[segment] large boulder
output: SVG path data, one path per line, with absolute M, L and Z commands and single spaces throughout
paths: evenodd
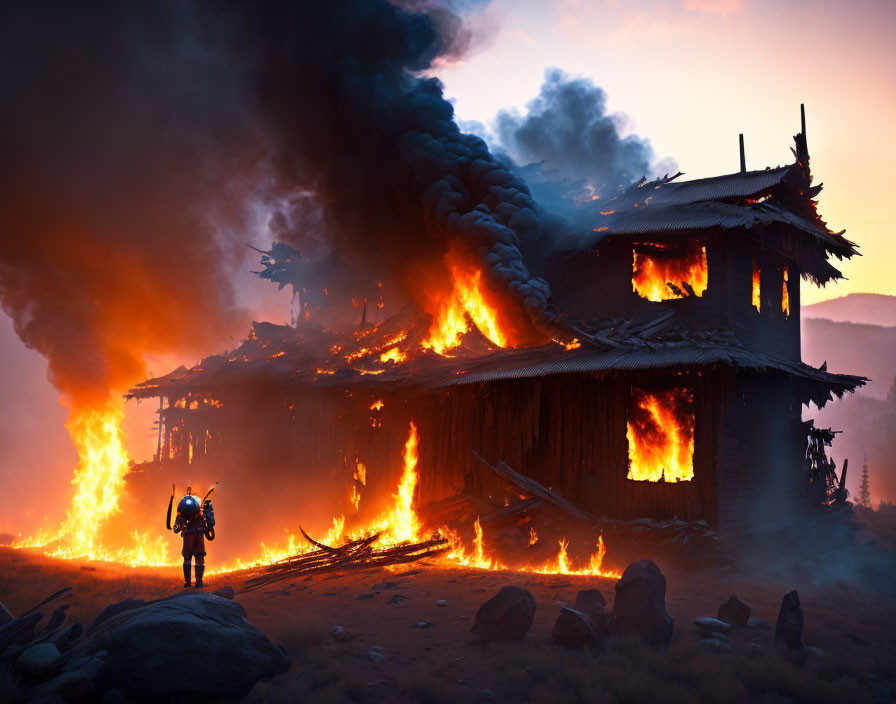
M 669 641 L 673 630 L 673 620 L 666 611 L 665 604 L 666 580 L 656 565 L 651 560 L 643 560 L 629 565 L 615 586 L 616 594 L 611 619 L 611 625 L 614 632 L 622 634 L 635 631 L 646 643 L 655 643 Z
M 107 651 L 102 677 L 104 687 L 122 689 L 138 699 L 160 701 L 173 697 L 190 698 L 194 700 L 236 698 L 244 697 L 257 682 L 287 672 L 292 663 L 283 649 L 246 621 L 246 612 L 239 603 L 201 592 L 183 592 L 174 596 L 140 605 L 130 600 L 123 609 L 108 609 L 112 614 L 92 625 L 87 635 L 72 652 L 72 657 L 84 657 Z
M 802 645 L 803 616 L 797 591 L 793 590 L 784 596 L 775 629 L 775 642 L 780 643 L 791 649 L 800 649 Z
M 472 630 L 482 641 L 509 641 L 522 639 L 532 624 L 536 608 L 535 599 L 528 590 L 514 586 L 505 586 L 493 597 L 484 603 L 477 612 Z
M 719 607 L 717 614 L 718 619 L 729 624 L 734 627 L 747 627 L 751 614 L 751 607 L 739 599 L 735 595 L 731 595 L 729 599 Z
M 600 639 L 588 615 L 580 611 L 564 607 L 558 617 L 552 630 L 552 637 L 555 642 L 568 648 L 581 648 L 586 645 L 598 645 Z

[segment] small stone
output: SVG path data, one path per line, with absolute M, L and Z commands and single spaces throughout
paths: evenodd
M 230 600 L 233 600 L 235 596 L 235 590 L 230 586 L 223 586 L 219 588 L 212 591 L 211 594 L 217 596 Z
M 726 602 L 719 607 L 717 616 L 719 620 L 730 624 L 734 627 L 746 627 L 751 614 L 751 607 L 739 599 L 735 595 L 731 595 L 727 602 Z
M 788 649 L 795 650 L 802 648 L 803 615 L 797 591 L 793 590 L 784 596 L 775 629 L 775 642 L 785 645 Z
M 715 632 L 711 634 L 711 637 L 716 639 L 726 644 L 731 645 L 733 644 L 733 640 L 725 634 L 720 632 Z
M 436 602 L 436 606 L 441 607 L 446 607 L 447 605 L 447 601 L 443 599 Z
M 370 649 L 364 652 L 368 660 L 375 663 L 380 663 L 385 662 L 386 658 L 382 653 L 380 653 L 373 649 Z
M 493 691 L 489 689 L 479 689 L 480 700 L 484 702 L 491 702 L 496 700 L 495 696 Z
M 420 621 L 422 622 L 417 622 L 413 624 L 413 627 L 418 628 L 428 628 L 430 627 L 434 624 L 430 622 Z
M 636 632 L 645 643 L 667 642 L 672 636 L 674 624 L 665 607 L 666 579 L 654 562 L 648 560 L 643 560 L 629 565 L 615 586 L 616 595 L 610 620 L 612 630 L 618 633 Z
M 359 594 L 357 598 L 359 600 L 373 599 L 377 592 L 370 591 L 366 591 Z
M 592 611 L 606 608 L 606 602 L 600 591 L 596 589 L 585 589 L 578 592 L 575 603 L 575 610 L 583 612 L 590 615 Z
M 531 627 L 536 609 L 535 599 L 528 590 L 515 586 L 505 586 L 493 597 L 484 603 L 477 612 L 472 630 L 482 641 L 512 641 L 522 639 Z
M 732 650 L 732 646 L 721 641 L 715 638 L 710 638 L 706 639 L 700 640 L 700 644 L 703 648 L 712 652 L 729 652 Z
M 581 648 L 586 645 L 597 645 L 599 641 L 598 636 L 588 615 L 583 612 L 564 607 L 561 611 L 552 630 L 552 638 L 557 644 L 570 648 Z
M 709 617 L 699 617 L 694 620 L 694 624 L 702 635 L 709 636 L 716 632 L 726 633 L 731 630 L 731 625 L 727 623 L 717 619 Z
M 352 640 L 352 636 L 344 627 L 337 625 L 333 625 L 329 630 L 329 635 L 335 640 L 343 642 L 347 642 Z
M 748 619 L 747 626 L 749 628 L 759 630 L 771 630 L 772 628 L 770 622 L 764 619 L 757 617 L 751 617 Z
M 100 674 L 104 666 L 104 662 L 96 658 L 90 658 L 83 666 L 76 670 L 61 673 L 56 677 L 29 690 L 29 701 L 36 701 L 51 700 L 55 697 L 60 697 L 68 701 L 74 701 L 84 698 L 94 690 L 93 680 Z
M 59 667 L 63 661 L 63 657 L 54 644 L 48 643 L 42 643 L 30 647 L 25 650 L 21 654 L 16 661 L 17 668 L 30 675 L 35 676 L 40 676 L 50 672 Z

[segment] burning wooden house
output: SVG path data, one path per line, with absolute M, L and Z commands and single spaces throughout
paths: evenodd
M 522 348 L 505 348 L 471 280 L 463 308 L 451 321 L 412 311 L 338 334 L 304 320 L 294 327 L 258 322 L 240 348 L 139 384 L 128 397 L 161 399 L 158 463 L 214 463 L 218 477 L 245 465 L 279 469 L 284 473 L 329 474 L 359 512 L 358 491 L 391 491 L 410 422 L 418 428 L 419 505 L 459 495 L 476 497 L 495 506 L 517 501 L 473 453 L 494 464 L 501 460 L 593 516 L 702 519 L 723 530 L 738 531 L 748 523 L 786 518 L 806 498 L 804 460 L 808 432 L 800 411 L 809 401 L 819 406 L 865 382 L 861 377 L 830 373 L 800 362 L 800 278 L 822 285 L 841 276 L 830 260 L 855 255 L 855 245 L 829 229 L 817 213 L 804 129 L 796 138 L 795 161 L 790 165 L 690 181 L 666 178 L 634 186 L 601 204 L 590 245 L 555 255 L 544 267 L 559 321 L 574 333 L 575 339 Z M 451 323 L 450 335 L 434 328 Z

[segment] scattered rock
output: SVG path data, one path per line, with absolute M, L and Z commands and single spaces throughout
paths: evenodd
M 597 609 L 604 610 L 606 606 L 606 601 L 598 589 L 587 589 L 578 591 L 575 603 L 575 609 L 588 614 Z
M 371 591 L 366 591 L 359 594 L 357 598 L 359 600 L 371 599 L 375 597 L 377 592 Z
M 784 596 L 775 629 L 775 643 L 783 643 L 788 649 L 800 649 L 802 645 L 803 615 L 797 591 L 793 590 Z
M 439 600 L 436 602 L 436 606 L 441 607 L 445 607 L 448 605 L 447 604 L 446 600 L 442 599 L 444 600 Z
M 730 644 L 727 644 L 715 638 L 701 639 L 700 644 L 703 648 L 712 652 L 731 652 L 733 648 Z
M 235 590 L 230 586 L 223 586 L 210 592 L 213 595 L 221 597 L 229 600 L 233 600 L 235 596 Z
M 420 621 L 422 622 L 417 622 L 413 624 L 413 627 L 418 628 L 428 628 L 435 624 L 430 622 Z
M 733 640 L 728 636 L 724 633 L 719 632 L 715 632 L 711 634 L 711 638 L 717 639 L 723 643 L 730 645 L 733 645 Z
M 552 630 L 552 638 L 557 644 L 570 648 L 581 648 L 587 645 L 597 645 L 599 641 L 597 634 L 588 615 L 584 612 L 564 607 L 561 611 Z
M 731 630 L 732 626 L 728 623 L 720 620 L 709 617 L 699 617 L 694 620 L 694 624 L 703 636 L 711 636 L 714 632 L 726 633 Z
M 51 701 L 59 697 L 67 701 L 74 701 L 82 698 L 94 691 L 94 681 L 103 670 L 104 662 L 98 658 L 90 658 L 78 669 L 64 672 L 51 680 L 30 689 L 28 693 L 29 701 L 39 702 L 47 700 Z
M 666 611 L 665 600 L 666 580 L 656 565 L 651 560 L 643 560 L 629 565 L 615 586 L 616 594 L 611 620 L 612 629 L 618 633 L 637 632 L 646 643 L 655 643 L 668 641 L 673 632 L 673 621 Z
M 51 643 L 42 643 L 29 647 L 21 653 L 16 661 L 16 667 L 31 676 L 41 676 L 54 670 L 62 664 L 63 658 L 56 646 Z
M 0 601 L 0 625 L 3 625 L 15 619 L 10 612 L 6 609 L 4 605 Z
M 244 697 L 257 682 L 287 672 L 292 663 L 285 651 L 245 620 L 246 612 L 239 603 L 200 592 L 185 592 L 119 613 L 92 627 L 92 631 L 72 652 L 71 657 L 94 655 L 103 650 L 107 651 L 103 679 L 106 686 L 123 688 L 130 695 L 142 699 L 160 701 L 175 697 L 217 699 Z
M 343 642 L 351 641 L 353 637 L 343 626 L 335 625 L 329 629 L 329 635 L 335 640 Z
M 399 606 L 405 607 L 409 601 L 409 597 L 399 594 L 395 594 L 390 597 L 390 599 L 385 603 L 390 604 L 395 604 Z
M 492 702 L 497 700 L 493 691 L 489 689 L 480 689 L 479 692 L 480 697 L 480 701 L 485 702 Z
M 385 662 L 386 658 L 383 654 L 373 649 L 368 649 L 370 650 L 365 651 L 365 655 L 369 661 L 376 663 L 380 663 Z
M 759 630 L 771 630 L 772 628 L 771 624 L 767 620 L 757 617 L 751 617 L 748 619 L 747 626 L 749 628 Z
M 718 610 L 717 616 L 719 620 L 730 624 L 734 627 L 746 627 L 750 618 L 751 612 L 750 606 L 738 599 L 735 595 L 731 595 L 727 602 L 721 605 Z
M 515 586 L 505 586 L 493 597 L 484 603 L 477 612 L 472 630 L 483 641 L 521 640 L 532 625 L 536 608 L 535 599 L 528 590 Z

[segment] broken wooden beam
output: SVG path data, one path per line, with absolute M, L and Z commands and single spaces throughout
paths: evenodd
M 493 466 L 474 450 L 474 455 L 501 478 L 517 487 L 530 497 L 537 497 L 579 520 L 592 522 L 596 519 L 590 514 L 575 506 L 565 499 L 531 478 L 517 472 L 501 460 L 498 461 L 497 466 Z

